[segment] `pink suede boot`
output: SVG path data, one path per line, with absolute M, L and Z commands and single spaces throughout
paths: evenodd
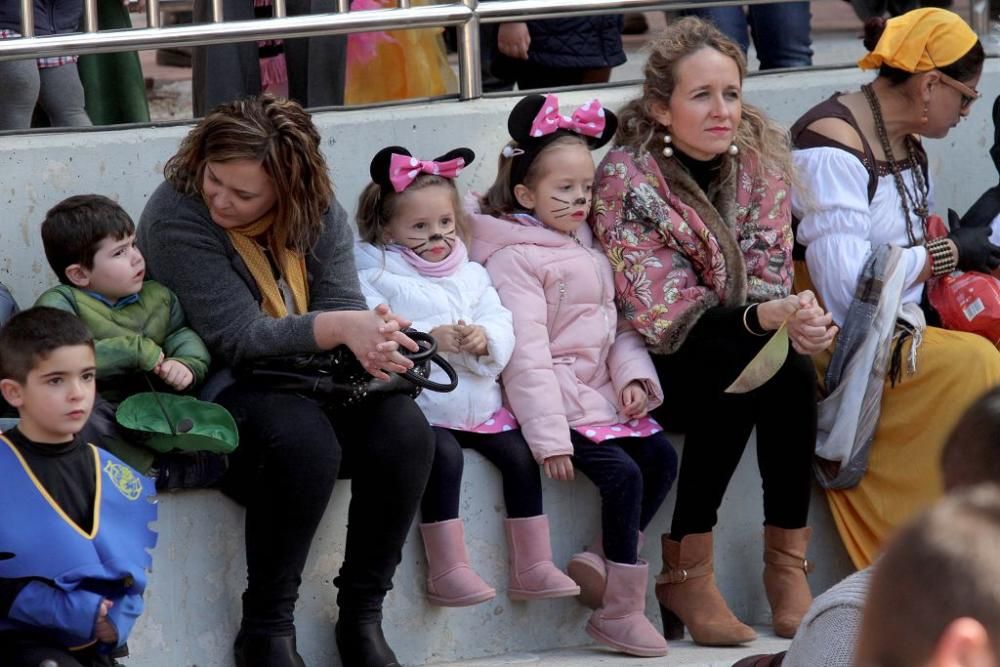
M 580 594 L 580 588 L 568 577 L 553 564 L 548 521 L 546 515 L 538 515 L 533 517 L 521 518 L 509 518 L 504 521 L 509 553 L 510 582 L 507 595 L 514 600 L 526 600 L 574 596 Z
M 567 573 L 579 586 L 581 590 L 578 602 L 591 609 L 596 609 L 600 607 L 606 583 L 607 575 L 601 534 L 600 533 L 586 550 L 572 556 L 567 566 Z M 644 534 L 640 531 L 638 535 L 637 550 L 641 550 L 644 543 Z
M 641 560 L 635 566 L 606 561 L 607 581 L 601 605 L 590 617 L 586 629 L 591 638 L 627 654 L 643 657 L 655 657 L 667 655 L 668 649 L 667 642 L 644 614 L 649 564 Z
M 456 607 L 474 605 L 494 598 L 496 593 L 495 589 L 486 584 L 470 566 L 464 539 L 464 525 L 460 518 L 440 522 L 419 524 L 420 530 L 423 540 L 428 561 L 427 596 L 430 603 L 441 606 Z

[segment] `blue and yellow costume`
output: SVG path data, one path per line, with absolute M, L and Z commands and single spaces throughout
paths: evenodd
M 38 479 L 14 444 L 6 437 L 0 436 L 0 565 L 0 579 L 32 579 L 16 596 L 6 616 L 0 618 L 0 632 L 22 632 L 45 636 L 54 643 L 72 650 L 95 644 L 94 628 L 101 602 L 107 598 L 114 603 L 107 615 L 117 630 L 119 647 L 124 645 L 143 608 L 143 595 L 157 534 L 148 525 L 156 519 L 156 505 L 151 501 L 155 485 L 112 455 L 89 444 L 85 446 L 94 458 L 95 480 L 92 527 L 89 533 L 72 521 Z

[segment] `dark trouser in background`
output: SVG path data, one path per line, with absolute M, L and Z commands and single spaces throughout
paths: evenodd
M 421 505 L 422 519 L 426 524 L 458 518 L 462 474 L 464 466 L 463 448 L 469 448 L 481 454 L 501 471 L 507 516 L 511 518 L 525 518 L 542 514 L 542 497 L 539 467 L 519 430 L 490 434 L 473 433 L 433 426 L 436 442 L 434 462 Z
M 687 10 L 686 12 L 712 22 L 725 34 L 739 45 L 746 54 L 751 35 L 761 70 L 789 67 L 809 67 L 812 63 L 811 34 L 811 16 L 809 2 L 780 3 L 752 5 L 746 8 L 734 6 Z
M 336 581 L 341 618 L 377 620 L 401 554 L 401 549 L 413 519 L 431 467 L 434 441 L 425 417 L 412 399 L 397 393 L 369 401 L 348 411 L 330 413 L 314 400 L 300 395 L 232 386 L 217 398 L 231 412 L 240 427 L 241 439 L 222 489 L 246 507 L 247 589 L 243 597 L 243 631 L 256 634 L 289 635 L 294 631 L 293 614 L 302 572 L 316 530 L 323 515 L 338 474 L 352 479 L 345 558 Z
M 703 315 L 679 350 L 670 355 L 651 355 L 662 384 L 678 388 L 655 415 L 668 430 L 686 433 L 670 538 L 678 542 L 684 535 L 710 532 L 716 523 L 718 508 L 755 425 L 757 430 L 757 459 L 763 486 L 765 524 L 792 530 L 806 526 L 811 489 L 811 467 L 816 435 L 816 379 L 812 360 L 789 349 L 787 361 L 774 377 L 764 385 L 746 394 L 723 393 L 769 338 L 753 336 L 741 329 L 741 307 L 721 321 Z
M 615 563 L 632 564 L 637 563 L 637 548 L 638 532 L 648 525 L 668 493 L 677 474 L 677 455 L 665 434 L 661 432 L 644 438 L 622 438 L 596 443 L 575 431 L 571 431 L 571 440 L 574 448 L 573 464 L 597 486 L 601 496 L 603 547 L 606 559 Z

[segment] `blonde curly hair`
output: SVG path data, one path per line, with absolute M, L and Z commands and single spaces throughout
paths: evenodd
M 664 129 L 652 116 L 653 103 L 668 104 L 676 84 L 676 70 L 680 61 L 704 48 L 711 48 L 730 58 L 738 65 L 741 84 L 747 73 L 746 60 L 740 48 L 713 25 L 696 17 L 685 17 L 670 23 L 660 38 L 649 43 L 649 55 L 645 68 L 642 95 L 628 103 L 619 114 L 619 126 L 615 139 L 616 144 L 647 152 L 651 144 L 662 135 Z M 742 119 L 736 130 L 734 142 L 742 153 L 754 156 L 764 170 L 781 175 L 790 183 L 794 180 L 788 131 L 771 121 L 761 110 L 742 101 Z

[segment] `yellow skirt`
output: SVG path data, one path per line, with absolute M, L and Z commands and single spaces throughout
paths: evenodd
M 458 91 L 457 78 L 447 61 L 442 28 L 427 29 L 391 31 L 366 36 L 352 35 L 351 40 L 368 40 L 368 48 L 375 51 L 362 56 L 349 44 L 349 55 L 346 74 L 345 104 L 368 104 L 386 101 L 443 95 Z M 427 0 L 414 0 L 413 5 L 433 4 Z M 394 6 L 395 2 L 380 1 L 380 5 Z
M 848 553 L 858 569 L 871 565 L 890 532 L 941 496 L 940 453 L 951 429 L 971 403 L 1000 382 L 1000 353 L 989 341 L 979 335 L 928 327 L 917 355 L 917 373 L 908 376 L 904 370 L 902 379 L 892 388 L 887 381 L 882 397 L 880 416 L 869 456 L 868 469 L 857 486 L 851 489 L 826 491 L 834 519 Z M 904 351 L 904 361 L 910 345 L 907 341 Z
M 1000 383 L 1000 353 L 985 337 L 928 326 L 918 349 L 916 374 L 908 375 L 904 367 L 901 380 L 893 387 L 886 381 L 882 397 L 879 420 L 869 452 L 868 468 L 858 485 L 846 490 L 828 490 L 826 494 L 834 520 L 846 549 L 858 569 L 871 565 L 891 532 L 941 496 L 940 454 L 950 431 L 968 407 L 984 393 Z M 796 262 L 796 290 L 813 289 L 803 262 Z M 832 352 L 827 352 L 814 357 L 821 387 Z M 903 361 L 907 359 L 912 339 L 904 344 Z

